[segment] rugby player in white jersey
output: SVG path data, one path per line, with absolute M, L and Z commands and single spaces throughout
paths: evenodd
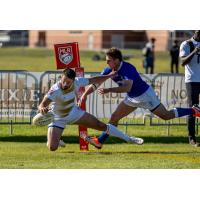
M 48 130 L 47 145 L 50 151 L 54 151 L 58 148 L 60 139 L 62 135 L 64 128 L 65 130 L 66 125 L 73 124 L 79 125 L 101 131 L 103 131 L 112 136 L 120 138 L 130 143 L 143 144 L 143 139 L 134 137 L 130 137 L 124 133 L 120 131 L 114 126 L 110 124 L 106 124 L 98 120 L 97 118 L 78 107 L 75 102 L 77 93 L 79 87 L 84 86 L 91 84 L 97 84 L 101 83 L 109 78 L 112 78 L 115 74 L 115 72 L 112 72 L 107 75 L 88 78 L 75 78 L 76 75 L 73 69 L 65 69 L 62 75 L 61 80 L 56 83 L 51 87 L 49 91 L 44 97 L 38 108 L 39 112 L 43 113 L 47 113 L 51 109 L 54 115 L 54 121 L 48 125 Z

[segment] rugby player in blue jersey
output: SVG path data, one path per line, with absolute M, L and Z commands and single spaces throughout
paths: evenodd
M 159 117 L 164 120 L 167 120 L 193 114 L 195 116 L 200 117 L 200 109 L 198 106 L 194 106 L 191 108 L 174 108 L 171 110 L 167 110 L 163 104 L 159 100 L 151 86 L 149 86 L 145 81 L 144 82 L 134 66 L 127 62 L 123 61 L 122 53 L 119 49 L 115 48 L 110 48 L 106 53 L 106 61 L 108 65 L 101 73 L 102 75 L 106 75 L 113 71 L 117 71 L 116 75 L 111 79 L 118 84 L 118 87 L 106 88 L 97 88 L 101 85 L 94 84 L 90 85 L 82 96 L 81 101 L 85 101 L 88 95 L 97 89 L 98 89 L 98 93 L 102 94 L 109 93 L 127 93 L 125 98 L 118 106 L 111 116 L 109 123 L 117 126 L 119 120 L 126 116 L 138 108 L 142 108 L 150 110 L 153 114 Z M 108 138 L 109 134 L 103 132 L 98 138 L 94 137 L 87 137 L 86 140 L 91 144 L 100 149 L 107 138 Z

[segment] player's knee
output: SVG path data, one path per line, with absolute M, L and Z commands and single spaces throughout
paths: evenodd
M 110 120 L 109 123 L 110 124 L 111 124 L 116 127 L 118 126 L 118 121 L 115 122 Z
M 58 149 L 58 145 L 52 144 L 50 145 L 48 145 L 48 149 L 51 151 L 56 151 Z
M 49 150 L 52 151 L 56 151 L 58 147 L 52 146 L 50 146 Z
M 169 115 L 164 115 L 166 114 L 159 116 L 161 119 L 166 120 L 170 120 L 171 118 L 171 116 Z
M 98 122 L 98 126 L 101 131 L 103 131 L 107 129 L 107 128 L 106 124 L 102 123 L 103 122 Z
M 110 123 L 114 125 L 117 125 L 119 120 L 117 114 L 113 113 L 111 116 Z

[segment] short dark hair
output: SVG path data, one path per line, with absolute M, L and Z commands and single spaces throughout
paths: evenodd
M 121 62 L 123 59 L 123 58 L 122 54 L 120 50 L 114 47 L 110 48 L 106 53 L 106 55 L 112 57 L 114 59 L 119 59 Z
M 76 75 L 75 71 L 70 68 L 66 68 L 68 69 L 63 70 L 63 75 L 73 80 L 75 79 Z

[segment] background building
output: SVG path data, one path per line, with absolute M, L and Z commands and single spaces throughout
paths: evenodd
M 148 40 L 152 37 L 156 38 L 156 46 L 155 51 L 165 51 L 169 48 L 172 43 L 172 40 L 177 39 L 182 41 L 191 36 L 193 32 L 189 31 L 184 31 L 154 30 L 142 30 L 138 31 L 128 30 L 69 30 L 62 30 L 58 31 L 52 30 L 41 30 L 39 31 L 35 30 L 33 31 L 29 31 L 29 47 L 42 47 L 53 48 L 53 44 L 60 43 L 71 42 L 75 41 L 79 43 L 80 50 L 81 49 L 98 50 L 106 48 L 109 48 L 113 46 L 120 48 L 130 48 L 141 49 Z
M 38 47 L 53 48 L 53 45 L 57 43 L 73 42 L 75 41 L 79 43 L 80 49 L 95 50 L 99 50 L 109 48 L 113 46 L 120 48 L 129 49 L 131 48 L 136 49 L 142 49 L 147 41 L 152 37 L 156 38 L 155 51 L 165 51 L 169 49 L 171 45 L 173 40 L 176 39 L 180 42 L 192 36 L 194 32 L 187 30 L 28 30 L 0 30 L 0 46 L 6 47 L 7 46 L 28 46 L 32 48 Z
M 0 30 L 0 46 L 4 47 L 11 46 L 11 47 L 14 46 L 28 46 L 28 40 L 29 42 L 28 37 L 29 31 L 25 30 Z

